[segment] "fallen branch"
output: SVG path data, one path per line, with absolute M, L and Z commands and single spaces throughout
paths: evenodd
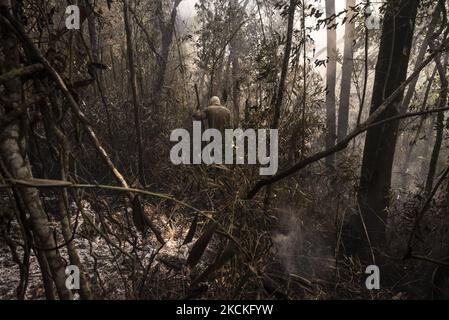
M 63 188 L 86 189 L 99 189 L 123 192 L 134 194 L 139 194 L 156 197 L 162 199 L 171 201 L 181 205 L 192 210 L 196 212 L 204 215 L 210 218 L 206 213 L 209 212 L 200 210 L 192 206 L 187 203 L 177 199 L 169 195 L 165 194 L 152 192 L 144 190 L 132 188 L 127 188 L 116 186 L 93 184 L 77 184 L 67 181 L 59 180 L 41 179 L 37 179 L 33 178 L 28 180 L 6 179 L 7 184 L 0 185 L 0 189 L 16 187 L 45 188 Z

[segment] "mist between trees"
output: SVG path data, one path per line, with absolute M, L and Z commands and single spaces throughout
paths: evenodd
M 449 236 L 448 232 L 449 180 L 447 133 L 448 91 L 448 0 L 389 0 L 382 2 L 347 0 L 265 0 L 45 1 L 0 0 L 0 299 L 446 299 L 449 295 Z

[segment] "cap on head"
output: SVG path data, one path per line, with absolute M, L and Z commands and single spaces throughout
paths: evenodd
M 215 96 L 213 96 L 210 100 L 210 105 L 216 106 L 220 106 L 221 104 L 219 97 Z

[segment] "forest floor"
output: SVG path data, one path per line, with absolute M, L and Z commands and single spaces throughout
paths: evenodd
M 301 190 L 301 185 L 295 184 L 289 186 L 291 190 L 300 190 L 289 195 L 280 192 L 272 201 L 272 209 L 265 211 L 261 202 L 246 203 L 239 200 L 239 193 L 247 187 L 248 173 L 243 170 L 200 166 L 194 169 L 155 178 L 163 182 L 157 191 L 173 195 L 199 209 L 212 212 L 213 217 L 219 220 L 223 230 L 232 232 L 236 225 L 240 226 L 240 243 L 249 256 L 239 255 L 239 260 L 220 269 L 210 281 L 207 293 L 203 292 L 194 298 L 237 298 L 322 299 L 340 298 L 355 299 L 365 298 L 400 299 L 412 298 L 421 294 L 413 288 L 422 281 L 422 271 L 429 267 L 417 262 L 400 262 L 400 250 L 391 269 L 397 276 L 398 281 L 391 286 L 374 293 L 368 292 L 364 286 L 366 276 L 361 262 L 341 252 L 339 261 L 335 259 L 336 228 L 340 228 L 335 219 L 345 212 L 350 217 L 349 205 L 352 200 L 346 197 L 347 191 L 341 187 L 338 194 L 333 193 L 330 199 L 325 191 L 326 185 L 317 175 L 299 177 L 310 187 Z M 123 202 L 123 195 L 94 193 L 82 199 L 83 215 L 77 215 L 77 206 L 73 202 L 70 206 L 72 226 L 78 226 L 74 243 L 97 299 L 177 299 L 189 297 L 192 293 L 190 286 L 192 279 L 210 266 L 223 249 L 226 242 L 218 235 L 213 237 L 193 273 L 186 265 L 191 249 L 207 227 L 208 218 L 199 218 L 194 237 L 184 245 L 196 215 L 178 203 L 159 199 L 146 199 L 143 203 L 144 210 L 152 219 L 166 241 L 162 247 L 150 230 L 144 237 L 130 226 L 131 209 Z M 0 241 L 0 298 L 5 299 L 15 299 L 20 277 L 19 265 L 11 258 L 11 250 L 5 241 Z M 36 255 L 32 252 L 30 258 L 30 266 L 26 299 L 46 299 Z M 19 227 L 15 221 L 10 222 L 10 239 L 20 244 Z M 63 242 L 56 214 L 52 219 L 59 243 Z M 404 216 L 404 204 L 396 204 L 396 215 Z M 59 252 L 68 265 L 67 251 L 64 247 Z M 411 202 L 408 215 L 413 216 L 417 205 Z M 238 281 L 247 276 L 251 278 L 239 288 Z M 18 245 L 16 249 L 19 256 L 23 256 L 22 246 Z M 402 244 L 404 239 L 393 239 L 394 243 Z M 55 201 L 50 197 L 45 199 L 46 204 Z M 94 228 L 87 222 L 86 217 L 95 224 Z M 309 194 L 322 194 L 313 199 Z M 158 172 L 169 172 L 162 169 L 158 167 Z M 395 226 L 397 231 L 404 227 Z

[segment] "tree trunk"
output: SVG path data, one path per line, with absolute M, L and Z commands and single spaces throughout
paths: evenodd
M 418 54 L 416 58 L 415 69 L 421 62 L 424 58 L 428 48 L 431 39 L 434 34 L 436 25 L 439 19 L 440 11 L 440 6 L 436 5 L 430 20 L 426 34 L 419 49 Z M 408 175 L 407 174 L 408 167 L 410 163 L 412 153 L 414 148 L 414 144 L 410 144 L 410 142 L 414 143 L 414 140 L 410 141 L 410 135 L 403 133 L 401 141 L 401 145 L 404 150 L 406 150 L 406 156 L 405 160 L 401 166 L 401 186 L 405 187 Z M 416 86 L 420 77 L 418 75 L 409 85 L 402 103 L 400 107 L 400 112 L 403 113 L 407 112 L 410 107 L 411 102 L 414 95 L 416 91 Z M 425 94 L 425 101 L 427 101 L 428 94 L 436 71 L 436 68 L 432 76 Z M 420 125 L 423 123 L 424 119 L 421 119 Z M 419 132 L 418 132 L 415 136 L 419 135 Z
M 353 45 L 355 29 L 355 23 L 350 19 L 354 16 L 351 8 L 355 8 L 355 0 L 346 0 L 346 10 L 348 11 L 346 15 L 345 32 L 344 54 L 343 59 L 341 84 L 340 101 L 338 116 L 338 125 L 337 138 L 339 142 L 347 135 L 349 119 L 350 100 L 353 66 Z
M 326 74 L 326 128 L 325 141 L 326 149 L 330 149 L 335 145 L 336 137 L 336 99 L 335 95 L 336 83 L 336 29 L 332 25 L 336 22 L 334 21 L 335 15 L 335 0 L 326 0 L 325 7 L 327 19 L 332 19 L 328 21 L 327 32 L 327 58 L 328 58 Z M 334 172 L 335 156 L 334 154 L 326 158 L 326 165 L 328 172 Z
M 438 161 L 443 140 L 444 130 L 444 112 L 440 112 L 437 114 L 436 133 L 436 138 L 430 161 L 428 174 L 426 181 L 425 190 L 426 194 L 430 194 L 432 189 L 435 175 L 437 169 Z M 447 67 L 447 56 L 445 57 L 443 65 L 440 60 L 436 59 L 436 67 L 438 71 L 440 79 L 440 91 L 438 103 L 438 108 L 444 108 L 447 102 L 448 90 L 448 81 L 446 77 L 447 76 L 445 71 Z
M 426 126 L 426 130 L 425 135 L 426 139 L 423 142 L 418 154 L 418 158 L 421 159 L 419 166 L 418 176 L 423 182 L 423 186 L 425 189 L 425 182 L 429 169 L 429 161 L 427 160 L 428 156 L 432 151 L 432 145 L 434 145 L 434 123 L 436 117 L 434 113 L 427 121 Z
M 70 290 L 66 288 L 65 283 L 66 279 L 64 263 L 57 250 L 52 250 L 56 245 L 47 217 L 44 211 L 38 190 L 34 188 L 28 188 L 22 187 L 16 189 L 22 201 L 30 216 L 29 220 L 36 243 L 38 247 L 46 249 L 44 254 L 49 266 L 50 271 L 60 299 L 72 299 L 73 296 Z M 22 180 L 28 180 L 33 178 L 26 156 L 25 141 L 26 133 L 25 120 L 20 123 L 14 123 L 6 127 L 0 134 L 0 156 L 2 163 L 2 174 L 6 177 Z M 1 69 L 5 72 L 20 68 L 20 62 L 17 38 L 14 32 L 2 26 L 0 35 L 4 61 Z M 22 102 L 22 86 L 21 79 L 17 77 L 5 83 L 5 89 L 2 95 L 6 113 L 10 112 L 17 108 Z M 0 0 L 0 6 L 2 10 L 10 10 L 11 5 L 9 0 Z
M 294 23 L 294 18 L 296 6 L 296 0 L 290 0 L 289 6 L 287 32 L 285 48 L 283 61 L 280 80 L 275 101 L 274 108 L 273 129 L 277 129 L 279 126 L 281 110 L 285 88 L 285 84 L 287 76 L 292 45 L 292 39 Z
M 177 14 L 177 9 L 181 1 L 182 0 L 174 0 L 174 5 L 171 12 L 170 18 L 168 23 L 163 22 L 162 3 L 160 0 L 158 3 L 158 8 L 157 12 L 161 33 L 161 62 L 157 71 L 156 76 L 155 83 L 153 87 L 153 99 L 157 114 L 160 110 L 160 101 L 165 82 L 165 78 L 169 55 L 173 37 Z
M 378 246 L 383 246 L 385 242 L 385 234 L 387 218 L 387 210 L 390 200 L 391 175 L 397 136 L 398 122 L 392 122 L 368 130 L 366 138 L 363 156 L 359 194 L 358 199 L 362 215 L 371 243 Z M 403 0 L 397 1 L 389 0 L 387 6 L 383 26 L 375 77 L 370 114 L 374 113 L 383 102 L 385 98 L 391 95 L 406 79 L 416 15 L 419 2 L 418 0 Z M 387 108 L 379 120 L 388 118 L 398 114 L 398 107 L 403 97 L 403 91 Z
M 421 63 L 424 58 L 428 48 L 430 40 L 431 40 L 435 30 L 436 25 L 439 19 L 440 12 L 439 9 L 439 5 L 436 5 L 430 22 L 428 28 L 426 35 L 420 47 L 418 54 L 416 58 L 416 64 L 415 69 Z M 408 89 L 402 103 L 401 109 L 401 113 L 406 113 L 410 105 L 412 98 L 415 92 L 416 86 L 419 80 L 419 76 L 412 81 L 408 87 Z
M 67 244 L 67 251 L 71 265 L 76 265 L 80 270 L 80 295 L 82 300 L 90 300 L 93 298 L 89 282 L 82 265 L 74 242 L 72 241 L 73 233 L 72 227 L 70 223 L 69 206 L 69 201 L 67 193 L 67 190 L 61 190 L 58 202 L 58 207 L 61 220 L 61 229 L 64 240 Z M 55 125 L 48 109 L 48 106 L 46 100 L 40 105 L 40 109 L 44 117 L 51 119 L 49 125 L 50 135 L 54 136 L 59 143 L 59 150 L 61 178 L 62 181 L 68 181 L 69 179 L 68 175 L 70 159 L 70 142 L 64 133 Z M 51 99 L 51 102 L 55 104 L 57 103 L 56 99 Z M 52 90 L 53 93 L 56 90 Z
M 410 142 L 407 138 L 404 137 L 403 148 L 406 153 L 405 160 L 403 163 L 401 173 L 402 174 L 401 179 L 401 184 L 400 184 L 402 188 L 406 188 L 406 184 L 408 176 L 408 168 L 410 164 L 412 157 L 413 152 L 422 130 L 426 120 L 426 117 L 422 117 L 419 124 L 418 128 L 413 138 Z M 421 110 L 425 110 L 427 108 L 427 104 L 429 95 L 436 73 L 437 69 L 435 68 L 430 78 L 427 79 L 428 83 L 424 96 L 423 102 L 422 103 Z
M 239 78 L 241 73 L 240 66 L 239 58 L 240 54 L 240 45 L 241 41 L 243 41 L 239 31 L 233 38 L 230 44 L 230 56 L 229 58 L 232 64 L 232 92 L 233 114 L 233 126 L 238 128 L 240 120 L 240 105 L 239 101 L 240 97 L 240 82 Z M 232 0 L 232 13 L 236 16 L 233 20 L 233 31 L 243 22 L 243 12 L 241 12 L 247 8 L 241 8 L 237 0 Z
M 274 105 L 274 116 L 272 125 L 272 129 L 278 129 L 279 127 L 281 110 L 285 88 L 285 84 L 288 72 L 289 62 L 291 53 L 292 45 L 292 40 L 294 24 L 294 18 L 296 6 L 296 0 L 290 0 L 288 14 L 287 34 L 286 38 L 286 42 L 283 61 L 280 80 L 275 98 Z M 270 203 L 272 188 L 270 184 L 267 189 L 264 201 L 264 208 L 268 208 Z
M 134 109 L 134 120 L 136 128 L 136 137 L 138 153 L 137 155 L 138 159 L 138 173 L 139 181 L 142 186 L 146 186 L 145 177 L 143 159 L 143 146 L 141 125 L 140 108 L 137 86 L 135 65 L 134 63 L 133 36 L 129 17 L 128 2 L 124 0 L 124 16 L 125 30 L 127 45 L 127 50 L 129 73 L 129 82 L 130 80 L 132 98 Z
M 89 0 L 85 0 L 85 4 L 87 11 L 88 15 L 87 20 L 88 24 L 88 28 L 92 58 L 93 62 L 100 63 L 100 37 L 97 28 L 96 18 L 94 10 L 94 5 Z M 95 73 L 95 76 L 98 80 L 99 85 L 101 91 L 103 87 L 102 78 L 100 76 L 98 71 L 95 67 L 92 71 Z M 95 94 L 97 93 L 94 86 Z

